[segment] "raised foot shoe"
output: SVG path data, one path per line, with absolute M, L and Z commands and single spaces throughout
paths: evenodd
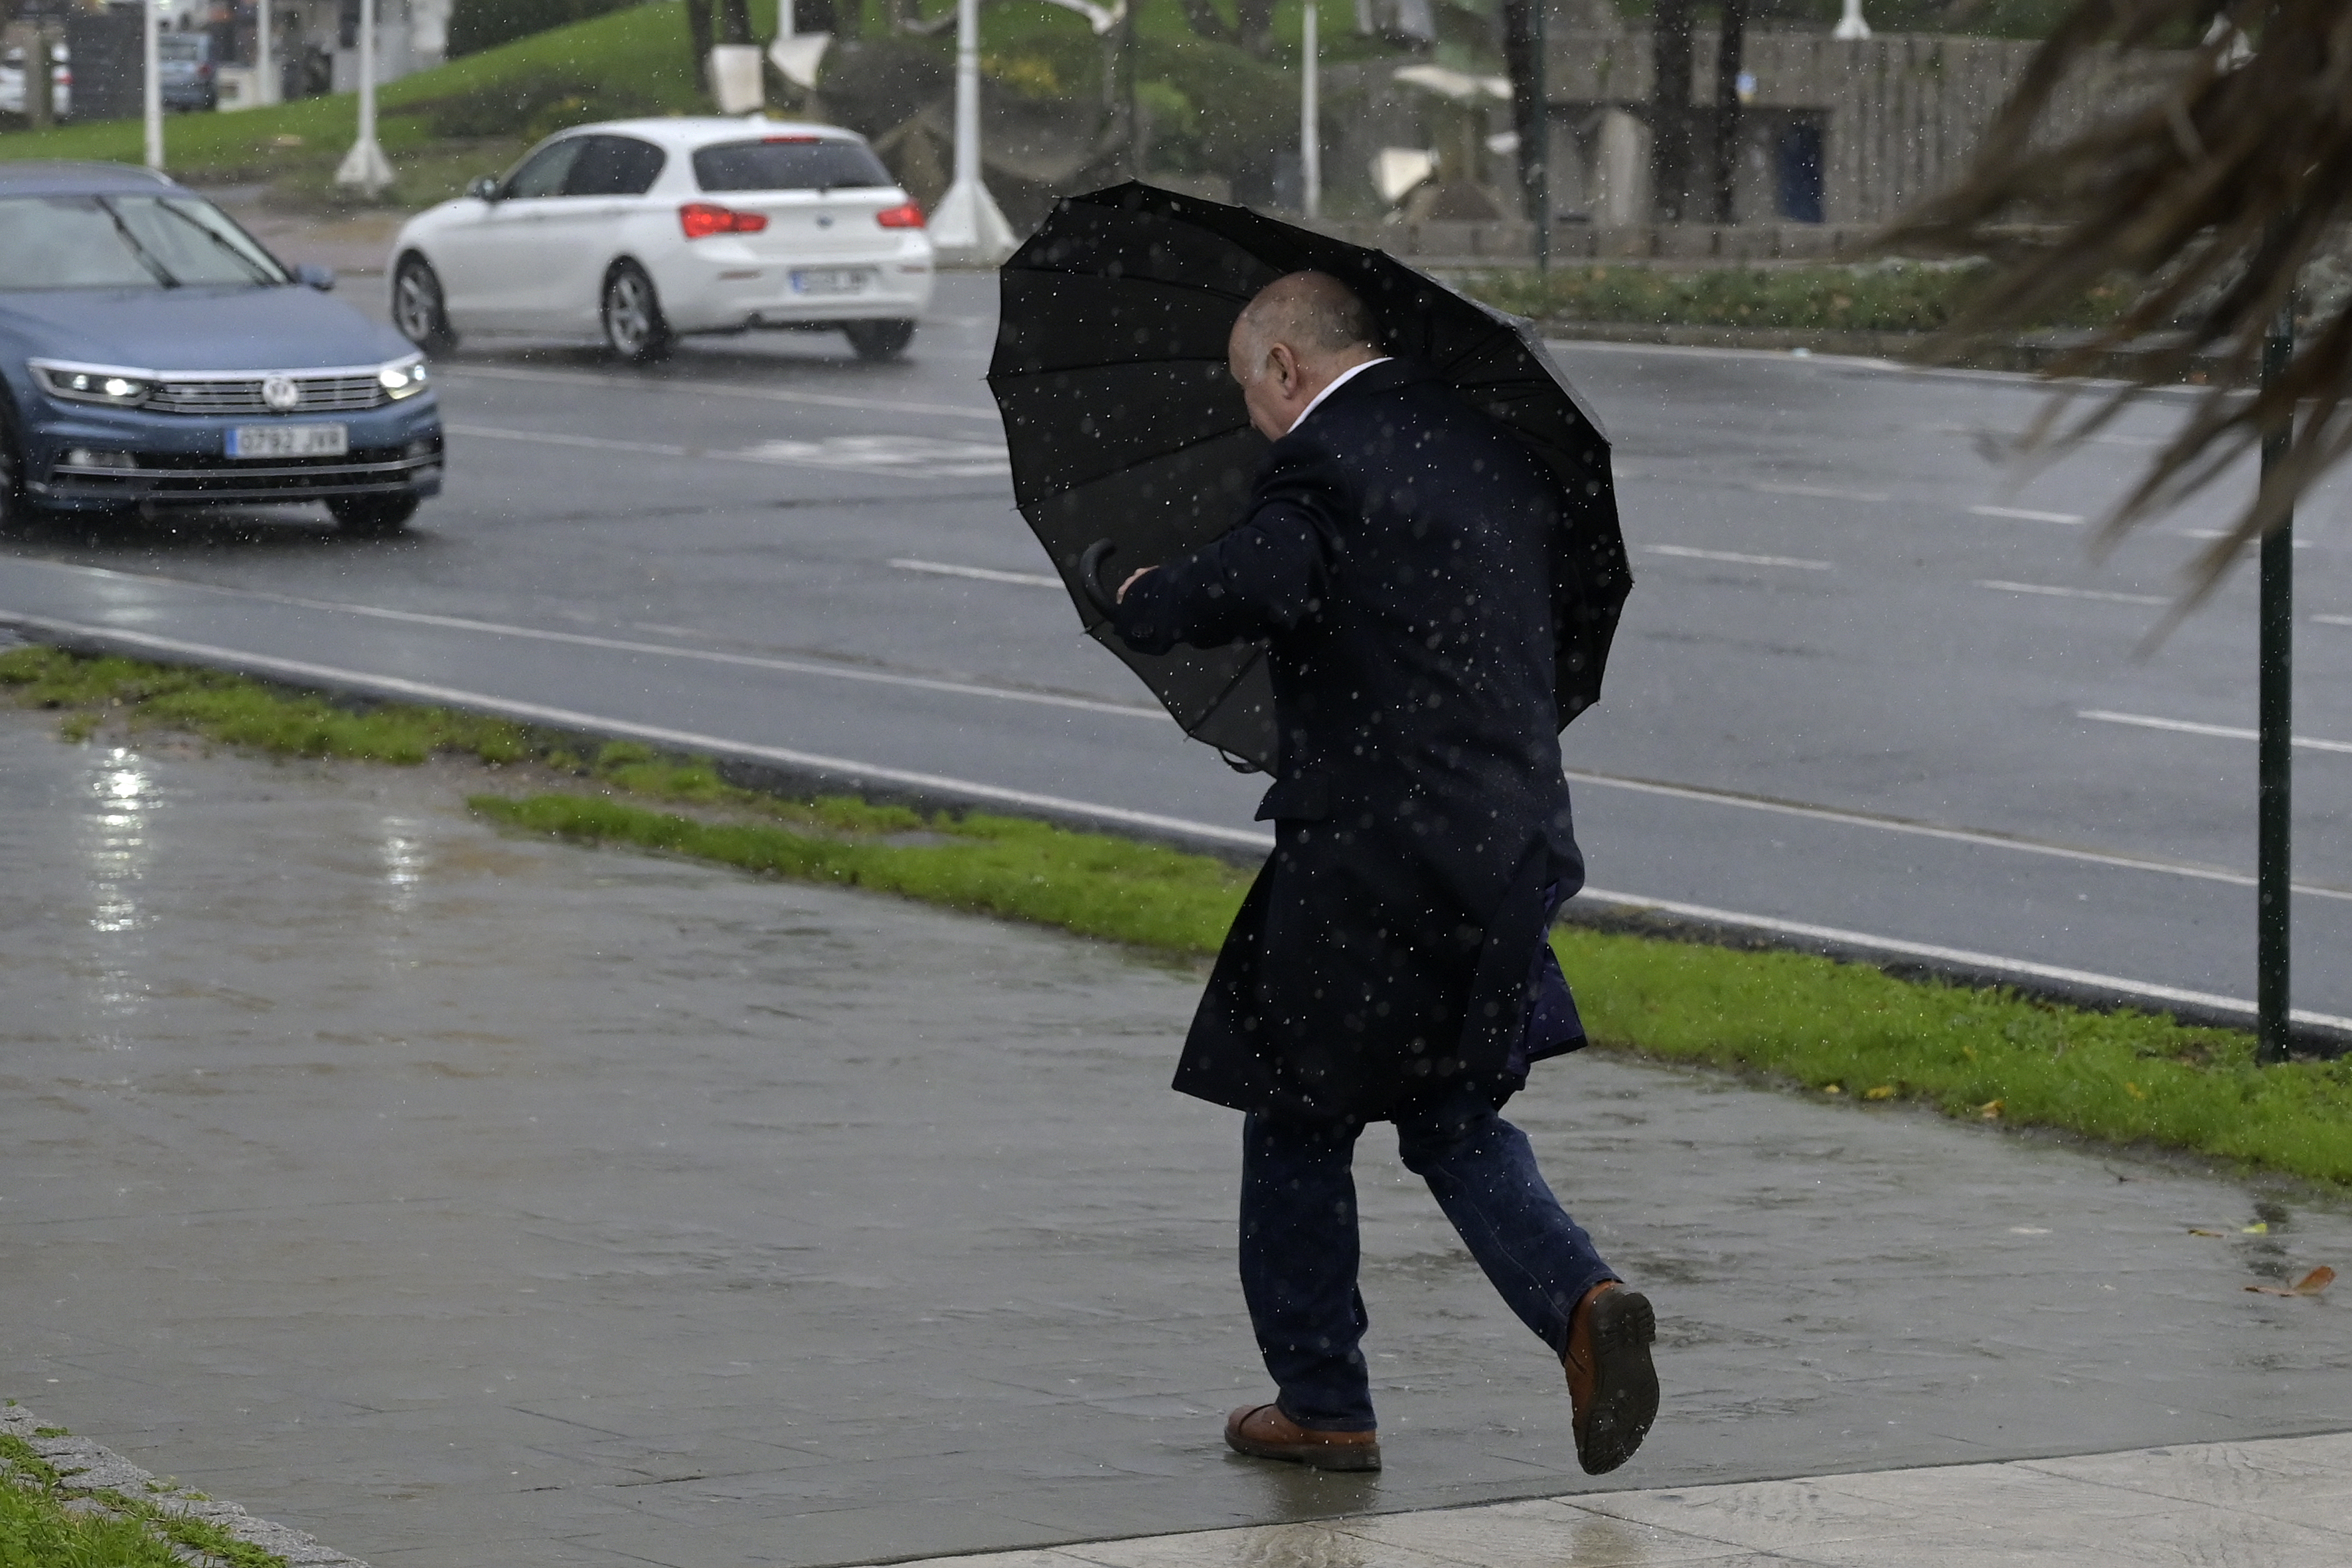
M 1659 1404 L 1659 1389 L 1650 1351 L 1654 1336 L 1654 1314 L 1645 1296 L 1606 1280 L 1585 1294 L 1572 1318 L 1565 1367 L 1573 1409 L 1572 1426 L 1579 1461 L 1587 1474 L 1601 1474 L 1621 1467 L 1636 1452 L 1654 1420 Z
M 1378 1471 L 1382 1466 L 1376 1432 L 1337 1432 L 1306 1428 L 1294 1422 L 1274 1404 L 1237 1408 L 1229 1415 L 1224 1430 L 1225 1440 L 1234 1450 L 1253 1457 L 1287 1461 L 1335 1471 Z

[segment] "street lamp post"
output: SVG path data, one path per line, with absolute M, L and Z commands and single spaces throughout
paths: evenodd
M 2289 1058 L 2292 1023 L 2290 989 L 2293 677 L 2293 514 L 2291 510 L 2262 539 L 2259 560 L 2258 665 L 2257 1060 L 2268 1065 Z M 2294 355 L 2294 299 L 2289 295 L 2264 342 L 2261 368 L 2263 384 L 2273 387 L 2285 374 Z M 2263 439 L 2260 466 L 2265 481 L 2288 458 L 2294 437 L 2293 409 Z
M 142 101 L 144 126 L 144 160 L 147 167 L 161 172 L 164 165 L 163 123 L 160 86 L 160 0 L 148 0 L 142 6 L 142 57 L 143 75 Z
M 982 183 L 980 138 L 979 0 L 960 0 L 956 83 L 954 169 L 953 181 L 929 225 L 935 249 L 949 262 L 992 266 L 1010 255 L 1016 246 L 1012 229 Z
M 335 178 L 339 186 L 359 189 L 372 196 L 391 184 L 394 175 L 377 141 L 375 46 L 376 0 L 361 0 L 359 47 L 359 121 L 357 140 L 339 167 Z
M 1321 183 L 1319 135 L 1319 71 L 1317 4 L 1308 0 L 1304 8 L 1302 43 L 1303 73 L 1301 97 L 1300 143 L 1302 188 L 1302 211 L 1310 221 L 1319 218 Z
M 278 103 L 282 97 L 275 66 L 273 42 L 273 18 L 274 0 L 258 0 L 257 5 L 256 98 L 258 104 L 265 106 Z

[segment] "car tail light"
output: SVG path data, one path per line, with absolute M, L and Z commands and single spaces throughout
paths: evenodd
M 884 210 L 877 215 L 876 220 L 880 226 L 887 228 L 922 228 L 925 225 L 925 216 L 918 204 L 910 201 L 900 205 Z
M 716 204 L 690 202 L 680 208 L 679 218 L 685 237 L 691 240 L 724 234 L 750 234 L 762 232 L 769 223 L 765 214 L 737 211 Z
M 196 68 L 196 75 L 199 79 L 209 79 L 213 74 L 213 65 L 208 62 L 200 62 Z

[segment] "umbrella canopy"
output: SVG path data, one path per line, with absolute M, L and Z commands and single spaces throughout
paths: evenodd
M 1227 337 L 1240 310 L 1258 290 L 1286 272 L 1316 268 L 1349 283 L 1376 316 L 1384 352 L 1424 364 L 1526 441 L 1560 481 L 1567 529 L 1555 590 L 1560 724 L 1598 700 L 1603 664 L 1632 579 L 1618 524 L 1606 437 L 1525 322 L 1469 300 L 1389 257 L 1236 208 L 1132 183 L 1066 200 L 1001 269 L 1002 319 L 988 380 L 1005 422 L 1017 505 L 1062 574 L 1086 629 L 1131 666 L 1188 733 L 1262 771 L 1276 765 L 1272 693 L 1261 644 L 1144 656 L 1124 646 L 1088 593 L 1080 558 L 1106 536 L 1118 545 L 1112 574 L 1187 555 L 1234 527 L 1267 453 L 1226 367 Z

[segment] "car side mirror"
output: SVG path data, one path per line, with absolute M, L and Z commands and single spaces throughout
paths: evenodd
M 331 268 L 313 263 L 305 263 L 295 268 L 295 277 L 299 283 L 322 292 L 333 290 L 336 283 L 336 275 Z
M 499 200 L 499 181 L 493 176 L 483 176 L 476 179 L 468 185 L 467 194 L 472 198 L 493 204 Z

